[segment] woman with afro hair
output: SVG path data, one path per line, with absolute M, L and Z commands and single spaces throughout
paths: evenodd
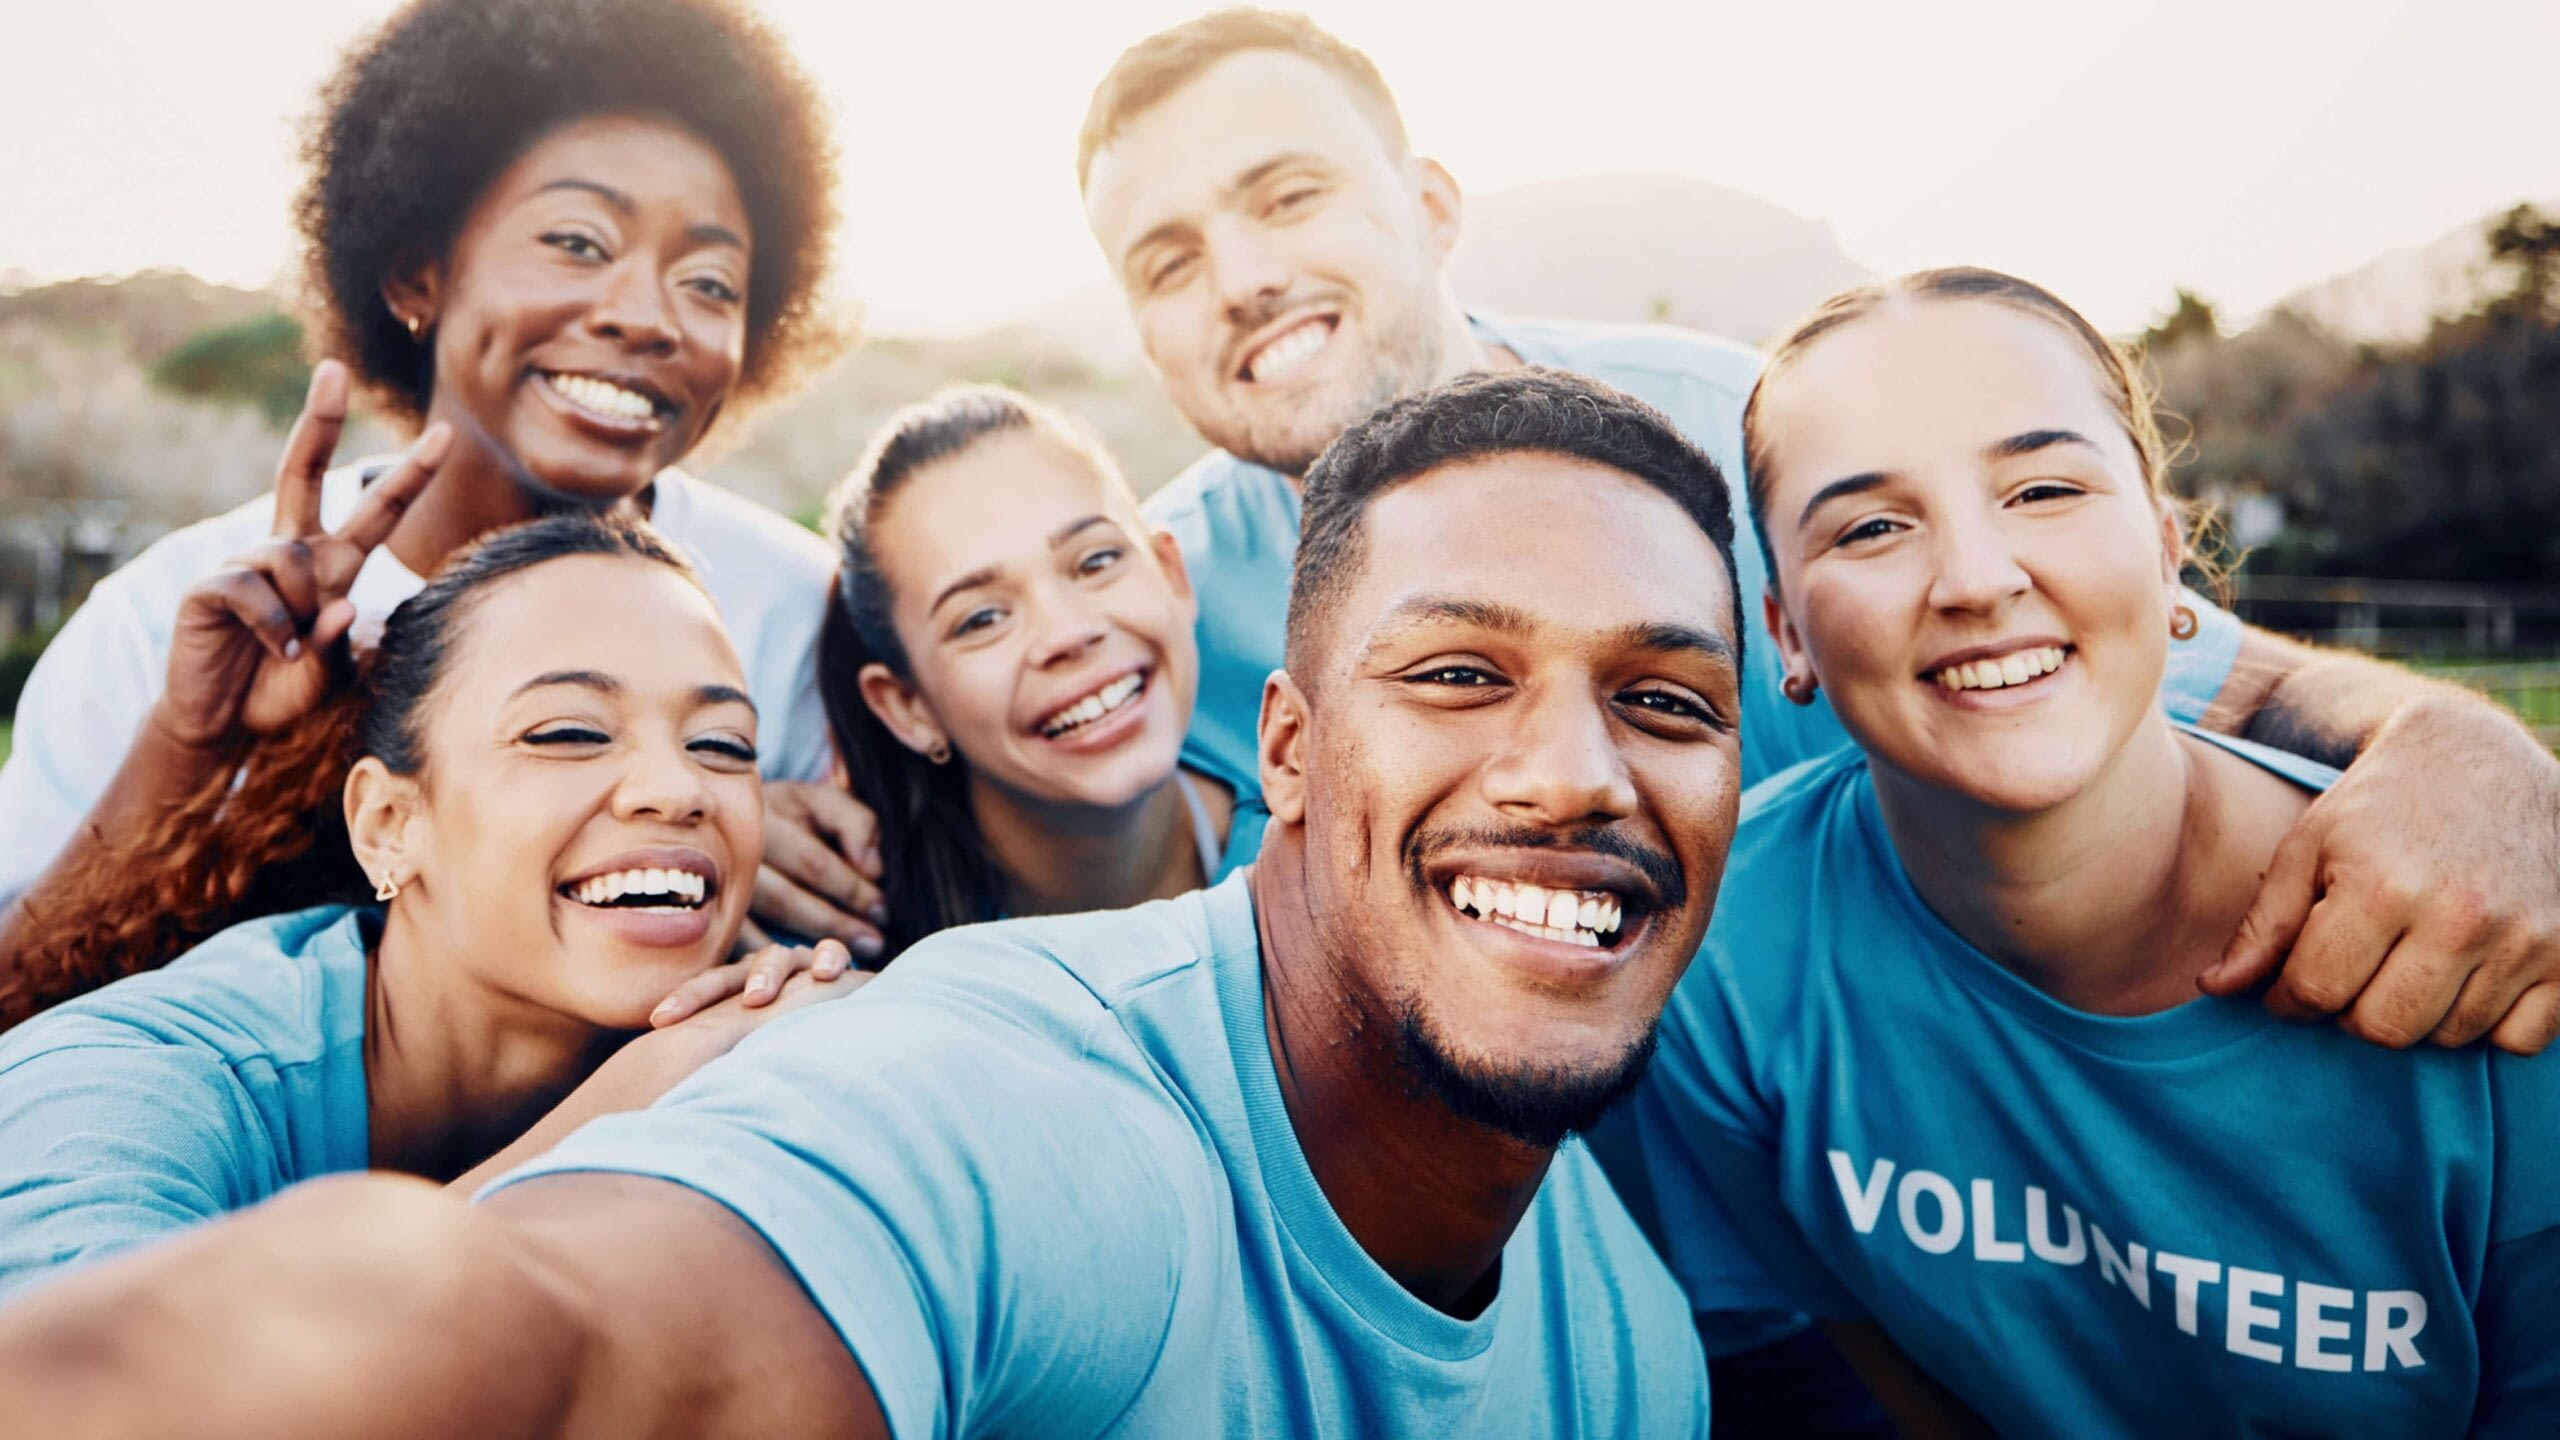
M 811 86 L 771 31 L 733 0 L 416 0 L 351 51 L 327 86 L 304 146 L 309 175 L 296 210 L 321 361 L 269 496 L 167 536 L 96 586 L 27 683 L 0 793 L 0 980 L 7 980 L 18 937 L 80 917 L 84 884 L 187 798 L 238 773 L 246 755 L 342 684 L 350 644 L 369 646 L 386 616 L 450 555 L 494 529 L 566 509 L 643 519 L 691 558 L 732 634 L 762 719 L 768 800 L 795 790 L 833 795 L 836 845 L 858 855 L 869 818 L 822 781 L 832 757 L 812 659 L 833 565 L 827 546 L 784 519 L 673 469 L 725 415 L 785 388 L 835 342 L 819 299 L 834 218 L 828 124 Z M 329 468 L 353 386 L 420 433 L 402 457 Z M 226 923 L 227 916 L 177 893 L 125 966 L 155 965 Z M 850 916 L 795 928 L 874 950 L 877 938 Z M 877 891 L 846 865 L 842 911 L 876 906 Z M 37 1007 L 68 993 L 35 976 Z M 60 978 L 74 991 L 111 977 Z

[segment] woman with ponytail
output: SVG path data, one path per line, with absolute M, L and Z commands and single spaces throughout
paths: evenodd
M 830 501 L 828 529 L 841 551 L 836 593 L 820 635 L 820 687 L 853 792 L 880 815 L 891 953 L 941 928 L 1013 915 L 1123 907 L 1205 886 L 1254 856 L 1267 815 L 1255 795 L 1177 767 L 1198 679 L 1192 589 L 1172 537 L 1148 527 L 1111 458 L 1072 421 L 1008 389 L 976 385 L 947 390 L 893 417 Z
M 836 940 L 728 964 L 763 852 L 756 709 L 710 596 L 664 540 L 628 521 L 572 513 L 497 532 L 457 557 L 390 617 L 381 642 L 353 672 L 300 670 L 263 647 L 222 576 L 193 591 L 180 623 L 201 627 L 209 669 L 232 677 L 236 765 L 194 789 L 154 825 L 100 838 L 101 858 L 26 935 L 1 1003 L 15 1016 L 116 975 L 131 954 L 195 946 L 167 967 L 106 983 L 0 1035 L 0 1299 L 54 1272 L 244 1206 L 315 1175 L 370 1167 L 469 1186 L 538 1151 L 591 1115 L 642 1106 L 770 1016 L 837 992 L 851 957 Z M 323 575 L 342 577 L 387 517 L 371 510 L 311 544 Z M 308 594 L 326 631 L 346 606 L 339 577 Z

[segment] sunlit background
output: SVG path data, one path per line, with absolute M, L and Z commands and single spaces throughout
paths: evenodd
M 1940 0 L 1936 3 L 1365 2 L 1305 7 L 1381 65 L 1419 149 L 1445 162 L 1469 193 L 1468 231 L 1451 266 L 1462 298 L 1517 314 L 1689 324 L 1757 342 L 1839 284 L 1934 263 L 1987 263 L 2049 284 L 2115 334 L 2141 340 L 2192 445 L 2180 485 L 2222 503 L 2252 558 L 2238 600 L 2254 619 L 2438 664 L 2503 694 L 2560 733 L 2560 227 L 2560 135 L 2551 107 L 2560 5 L 2552 0 L 2148 0 Z M 298 130 L 336 56 L 392 10 L 388 0 L 9 2 L 0 38 L 0 717 L 42 641 L 98 575 L 155 535 L 259 493 L 306 371 L 286 292 Z M 888 410 L 957 378 L 1019 384 L 1093 421 L 1143 491 L 1201 451 L 1145 372 L 1079 210 L 1072 147 L 1090 88 L 1125 45 L 1202 8 L 1182 0 L 876 4 L 760 0 L 835 107 L 845 182 L 839 297 L 862 313 L 863 346 L 693 464 L 715 480 L 805 519 Z M 374 424 L 350 448 L 386 447 L 398 437 Z

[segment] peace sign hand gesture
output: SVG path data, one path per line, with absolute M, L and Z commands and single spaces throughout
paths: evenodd
M 342 363 L 325 359 L 315 369 L 302 411 L 288 438 L 276 480 L 274 538 L 230 560 L 185 593 L 176 619 L 165 690 L 156 705 L 155 724 L 183 743 L 204 747 L 235 736 L 271 734 L 314 709 L 331 683 L 326 658 L 352 627 L 357 611 L 346 595 L 368 555 L 387 538 L 448 456 L 453 434 L 442 421 L 429 426 L 395 467 L 370 484 L 347 520 L 335 531 L 324 530 L 320 517 L 322 483 L 347 418 L 348 378 Z

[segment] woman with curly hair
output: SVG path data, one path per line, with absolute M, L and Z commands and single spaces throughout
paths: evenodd
M 773 780 L 818 780 L 830 762 L 812 660 L 831 567 L 826 547 L 787 521 L 673 470 L 725 414 L 783 387 L 829 344 L 817 299 L 832 223 L 833 166 L 820 104 L 777 38 L 730 0 L 418 0 L 348 55 L 306 143 L 310 177 L 297 210 L 324 359 L 279 468 L 278 494 L 169 535 L 99 585 L 36 669 L 20 704 L 14 754 L 0 778 L 1 978 L 17 969 L 22 999 L 40 1006 L 112 975 L 27 972 L 30 932 L 91 923 L 112 929 L 111 966 L 156 964 L 229 919 L 202 899 L 204 875 L 240 864 L 166 828 L 172 805 L 223 777 L 315 700 L 349 636 L 358 644 L 450 554 L 492 529 L 568 508 L 643 517 L 694 559 L 739 648 L 766 725 L 764 772 Z M 400 463 L 328 467 L 347 404 L 350 375 L 384 407 L 422 430 Z M 137 837 L 172 878 L 151 914 L 103 914 L 87 893 Z M 349 517 L 369 505 L 383 510 L 380 544 L 344 544 Z M 860 876 L 850 878 L 851 908 L 877 901 Z M 796 928 L 862 941 L 857 925 Z
M 380 646 L 252 757 L 237 783 L 191 795 L 176 816 L 230 864 L 181 876 L 197 898 L 245 917 L 163 968 L 119 979 L 0 1035 L 0 1298 L 78 1264 L 147 1243 L 322 1174 L 378 1168 L 468 1187 L 540 1151 L 587 1117 L 644 1105 L 772 1016 L 850 989 L 848 952 L 831 941 L 727 965 L 762 849 L 756 710 L 714 607 L 685 562 L 646 526 L 574 511 L 503 530 L 462 551 L 390 616 Z M 101 910 L 150 909 L 166 880 L 150 855 L 129 854 L 89 883 Z M 358 540 L 389 521 L 391 509 L 367 503 L 354 518 Z

